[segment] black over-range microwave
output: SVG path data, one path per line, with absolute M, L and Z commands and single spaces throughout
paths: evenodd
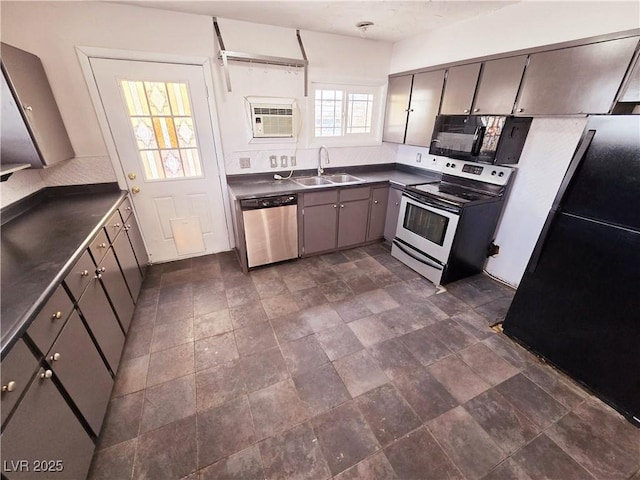
M 480 115 L 438 115 L 436 121 L 430 147 L 430 153 L 463 160 L 494 164 L 514 164 L 518 162 L 532 121 L 531 117 L 496 116 Z

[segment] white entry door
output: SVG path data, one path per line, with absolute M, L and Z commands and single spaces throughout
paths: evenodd
M 203 66 L 92 58 L 90 63 L 117 153 L 152 262 L 162 262 L 228 250 L 230 246 L 220 178 L 214 145 L 213 131 L 207 97 Z

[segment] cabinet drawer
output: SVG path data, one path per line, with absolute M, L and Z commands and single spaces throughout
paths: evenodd
M 76 300 L 80 298 L 85 289 L 95 274 L 96 267 L 88 251 L 85 252 L 74 266 L 65 279 L 65 282 L 67 286 Z
M 73 309 L 73 303 L 61 284 L 56 290 L 37 316 L 32 323 L 27 331 L 28 335 L 43 353 L 47 352 L 55 340 Z
M 340 191 L 340 200 L 341 202 L 357 200 L 362 200 L 369 199 L 370 193 L 370 187 L 359 187 L 357 188 L 351 188 L 345 189 Z
M 28 384 L 32 376 L 39 366 L 37 360 L 22 340 L 18 340 L 7 355 L 2 361 L 1 376 L 2 389 L 1 398 L 1 420 L 3 424 Z
M 105 224 L 104 227 L 108 237 L 109 241 L 112 243 L 123 228 L 123 222 L 119 212 L 117 210 Z
M 119 207 L 119 211 L 123 222 L 126 222 L 129 217 L 132 213 L 132 207 L 131 202 L 129 198 L 125 198 L 125 199 Z
M 328 190 L 330 191 L 325 191 L 309 193 L 304 193 L 303 198 L 304 206 L 322 205 L 332 203 L 337 203 L 338 197 L 338 190 Z
M 109 240 L 103 228 L 100 231 L 89 247 L 89 249 L 97 266 L 100 263 L 106 253 L 109 246 Z

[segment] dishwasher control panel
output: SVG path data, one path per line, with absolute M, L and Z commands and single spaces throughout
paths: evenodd
M 248 210 L 268 208 L 278 207 L 292 205 L 297 205 L 297 195 L 293 194 L 289 195 L 257 198 L 255 199 L 244 199 L 240 201 L 241 210 Z

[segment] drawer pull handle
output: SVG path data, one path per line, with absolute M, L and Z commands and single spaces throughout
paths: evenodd
M 49 360 L 52 361 L 57 361 L 61 358 L 61 354 L 56 352 L 57 353 L 55 353 L 49 357 Z
M 51 320 L 56 320 L 61 318 L 62 317 L 62 313 L 60 311 L 56 311 L 58 312 L 53 313 L 51 318 L 53 319 Z
M 126 211 L 131 211 L 131 207 L 128 206 L 126 207 L 125 208 Z
M 53 374 L 52 370 L 48 369 L 46 370 L 40 374 L 40 378 L 43 379 L 47 379 L 51 378 Z
M 337 205 L 335 204 L 334 203 L 333 208 L 337 208 Z
M 9 381 L 7 384 L 2 386 L 2 392 L 10 392 L 14 391 L 17 385 L 15 381 Z
M 29 112 L 33 111 L 33 110 L 32 106 L 28 105 L 24 105 L 24 110 L 29 111 Z
M 106 267 L 102 266 L 104 267 L 97 268 L 99 269 L 97 271 L 102 273 L 106 272 Z
M 101 279 L 102 277 L 103 276 L 99 273 L 95 275 L 94 278 L 95 279 Z
M 340 208 L 345 208 L 345 206 L 346 205 L 342 204 L 341 203 Z
M 115 228 L 120 228 L 121 226 L 121 224 L 120 223 L 116 223 L 112 226 Z
M 106 243 L 101 243 L 97 246 L 100 248 L 107 248 L 107 247 Z
M 376 200 L 375 199 L 374 204 L 378 204 L 379 202 L 380 201 Z
M 84 270 L 79 274 L 83 277 L 87 277 L 89 275 L 89 271 L 88 270 Z
M 395 202 L 395 205 L 398 206 L 399 206 L 399 202 Z

